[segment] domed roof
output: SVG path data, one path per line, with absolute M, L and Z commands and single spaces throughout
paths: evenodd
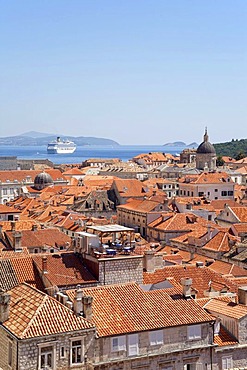
M 208 137 L 207 130 L 206 128 L 204 136 L 204 140 L 198 147 L 196 152 L 200 154 L 216 154 L 216 152 L 214 146 L 208 141 Z
M 34 180 L 34 187 L 37 189 L 43 189 L 45 187 L 53 184 L 53 180 L 51 176 L 47 173 L 43 171 L 36 176 Z

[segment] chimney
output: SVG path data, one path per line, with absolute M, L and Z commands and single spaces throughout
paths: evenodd
M 15 221 L 11 221 L 11 231 L 15 231 L 16 229 L 16 222 Z
M 238 299 L 239 303 L 247 306 L 247 287 L 242 287 L 238 288 Z
M 154 272 L 155 270 L 155 250 L 145 250 L 144 253 L 144 267 L 147 272 Z
M 92 305 L 93 297 L 89 296 L 84 296 L 82 297 L 83 307 L 83 315 L 87 320 L 91 321 L 92 319 Z
M 74 305 L 74 310 L 77 315 L 79 315 L 83 313 L 83 309 L 82 300 L 83 292 L 80 286 L 81 285 L 78 285 L 76 291 L 75 290 Z
M 44 256 L 42 258 L 42 274 L 47 274 L 48 273 L 47 264 L 47 258 L 48 257 Z
M 22 249 L 21 244 L 22 233 L 17 231 L 13 231 L 13 247 L 16 252 L 16 250 L 20 250 Z
M 3 323 L 8 320 L 9 316 L 9 311 L 10 295 L 4 292 L 5 291 L 0 291 L 0 323 Z
M 190 278 L 183 278 L 181 279 L 181 283 L 183 290 L 183 295 L 185 299 L 190 299 L 191 297 L 191 293 L 192 279 Z
M 37 226 L 38 225 L 34 224 L 32 226 L 32 231 L 37 231 Z

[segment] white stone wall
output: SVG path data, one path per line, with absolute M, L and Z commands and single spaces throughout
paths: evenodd
M 124 256 L 121 258 L 116 258 L 114 257 L 110 258 L 106 258 L 98 260 L 99 266 L 99 282 L 104 285 L 130 282 L 133 281 L 137 282 L 138 284 L 142 284 L 143 280 L 143 256 Z

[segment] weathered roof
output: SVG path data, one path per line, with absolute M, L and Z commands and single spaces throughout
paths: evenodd
M 52 335 L 60 333 L 76 331 L 93 328 L 93 325 L 85 319 L 80 316 L 76 316 L 71 310 L 53 298 L 26 284 L 22 284 L 8 291 L 11 297 L 10 304 L 10 310 L 9 319 L 2 324 L 6 328 L 16 336 L 21 339 L 26 339 L 43 336 Z
M 136 282 L 116 285 L 104 286 L 83 289 L 84 294 L 93 297 L 92 306 L 93 311 L 92 322 L 96 326 L 99 336 L 108 336 L 148 330 L 207 322 L 213 321 L 212 316 L 207 313 L 193 300 L 178 299 L 174 300 L 163 290 L 158 290 L 144 291 Z M 67 293 L 72 301 L 75 294 L 73 290 Z

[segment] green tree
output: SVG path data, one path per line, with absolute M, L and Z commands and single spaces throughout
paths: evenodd
M 236 157 L 235 159 L 238 160 L 245 158 L 245 154 L 243 150 L 239 151 L 239 152 Z
M 219 166 L 223 166 L 225 163 L 222 157 L 223 156 L 218 156 L 216 160 L 216 164 L 219 168 Z

